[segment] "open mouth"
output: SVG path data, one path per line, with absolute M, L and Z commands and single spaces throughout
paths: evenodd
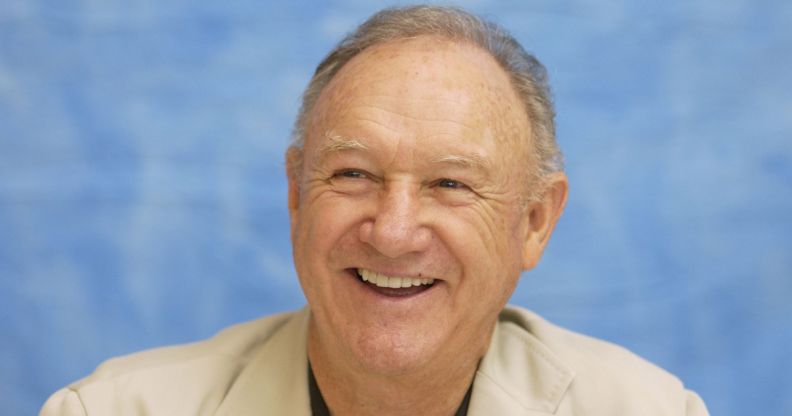
M 435 279 L 429 278 L 420 278 L 389 276 L 378 273 L 367 269 L 358 268 L 356 269 L 351 269 L 351 271 L 361 283 L 365 284 L 368 288 L 384 296 L 393 297 L 403 297 L 412 296 L 430 289 L 435 285 Z

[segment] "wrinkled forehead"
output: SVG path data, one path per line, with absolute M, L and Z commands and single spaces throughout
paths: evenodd
M 487 52 L 473 45 L 435 37 L 424 36 L 415 38 L 387 42 L 367 48 L 344 65 L 321 93 L 309 119 L 306 141 L 320 140 L 340 122 L 354 111 L 375 101 L 386 110 L 402 114 L 406 117 L 429 119 L 446 119 L 461 123 L 470 130 L 487 129 L 498 142 L 497 146 L 507 146 L 514 152 L 516 145 L 524 148 L 530 139 L 530 127 L 525 110 L 515 91 L 507 74 Z

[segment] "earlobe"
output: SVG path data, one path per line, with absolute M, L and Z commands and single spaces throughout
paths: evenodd
M 527 230 L 524 242 L 523 257 L 523 270 L 533 269 L 538 263 L 559 218 L 566 204 L 568 193 L 568 180 L 564 172 L 555 172 L 546 176 L 543 182 L 544 188 L 539 200 L 532 202 L 527 208 L 525 214 L 527 223 Z

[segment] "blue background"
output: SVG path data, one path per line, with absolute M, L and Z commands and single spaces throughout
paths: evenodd
M 291 265 L 282 157 L 301 93 L 315 65 L 343 34 L 385 3 L 371 1 L 295 2 L 82 1 L 0 1 L 0 407 L 5 415 L 33 414 L 53 390 L 87 374 L 105 358 L 145 348 L 205 338 L 231 323 L 301 306 L 304 301 Z M 542 264 L 524 277 L 512 300 L 572 329 L 620 343 L 675 373 L 704 397 L 714 415 L 792 414 L 792 109 L 792 1 L 716 0 L 645 2 L 634 0 L 480 1 L 458 2 L 503 24 L 547 65 L 558 105 L 558 138 L 566 154 L 572 197 Z

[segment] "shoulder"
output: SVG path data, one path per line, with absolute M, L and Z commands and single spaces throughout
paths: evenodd
M 619 379 L 636 377 L 643 381 L 658 383 L 669 386 L 677 386 L 681 383 L 676 377 L 621 346 L 565 329 L 549 322 L 535 313 L 519 307 L 509 306 L 499 316 L 500 327 L 511 336 L 529 337 L 545 346 L 575 373 L 577 378 L 595 375 L 600 379 L 609 375 L 618 375 Z
M 222 330 L 212 337 L 208 339 L 188 344 L 170 346 L 157 348 L 110 359 L 100 365 L 91 376 L 78 382 L 73 386 L 78 387 L 103 379 L 127 376 L 159 369 L 177 368 L 185 365 L 192 366 L 203 361 L 232 364 L 241 364 L 263 343 L 292 317 L 294 313 L 283 313 L 257 319 L 252 321 L 236 324 Z
M 668 372 L 618 345 L 567 330 L 551 323 L 532 312 L 522 308 L 509 306 L 500 315 L 498 324 L 499 344 L 512 344 L 505 359 L 510 360 L 509 354 L 527 354 L 541 357 L 542 362 L 547 364 L 548 374 L 567 374 L 568 378 L 558 377 L 566 381 L 566 390 L 558 395 L 557 405 L 559 410 L 570 408 L 572 413 L 583 412 L 589 414 L 624 414 L 627 409 L 629 414 L 706 414 L 703 404 L 695 394 L 686 390 L 680 380 Z
M 153 349 L 111 359 L 103 363 L 89 376 L 70 385 L 54 394 L 43 407 L 41 414 L 124 414 L 133 409 L 145 409 L 151 411 L 150 406 L 157 406 L 158 412 L 164 409 L 179 409 L 170 414 L 203 414 L 219 405 L 228 390 L 240 373 L 271 336 L 299 313 L 283 313 L 228 327 L 209 339 L 194 343 Z

